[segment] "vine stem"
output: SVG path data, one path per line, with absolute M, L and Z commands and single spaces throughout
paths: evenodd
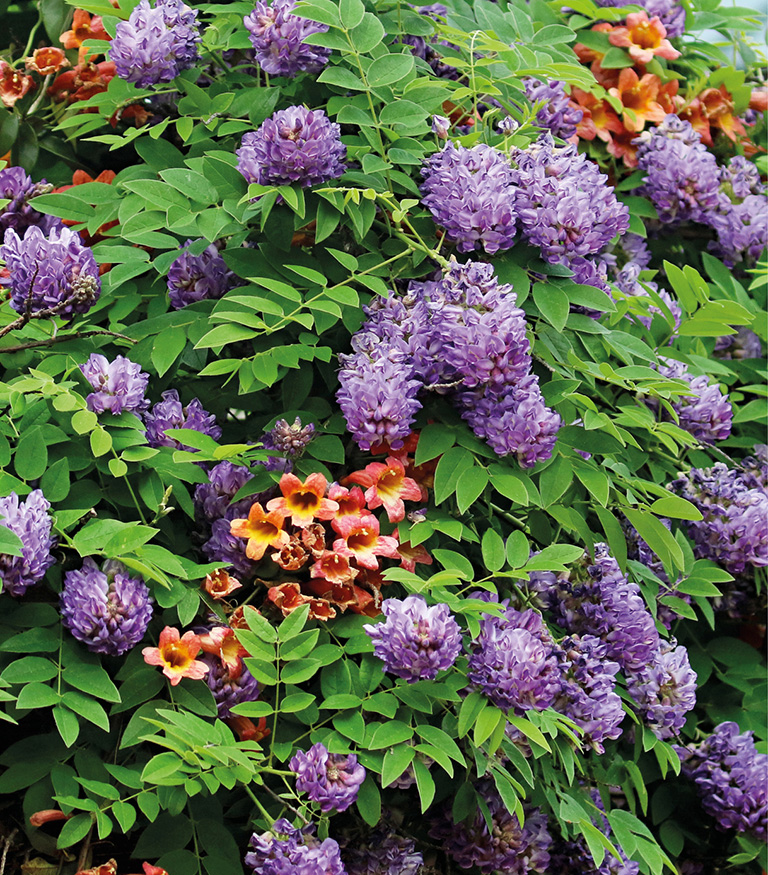
M 106 329 L 101 329 L 95 328 L 76 332 L 69 334 L 56 335 L 49 338 L 39 340 L 7 347 L 0 347 L 0 354 L 13 353 L 29 349 L 49 346 L 72 339 L 81 339 L 93 336 L 103 335 L 117 338 L 128 342 L 135 345 L 138 341 L 126 335 Z
M 253 792 L 248 785 L 243 785 L 246 792 L 267 822 L 273 824 L 274 824 L 274 820 L 267 810 Z

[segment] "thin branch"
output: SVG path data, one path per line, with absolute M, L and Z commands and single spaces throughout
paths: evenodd
M 15 827 L 3 840 L 3 847 L 2 854 L 0 857 L 0 875 L 4 873 L 9 850 L 12 845 L 18 831 Z
M 106 335 L 124 340 L 135 345 L 138 341 L 126 335 L 106 329 L 90 329 L 88 330 L 78 331 L 71 334 L 63 334 L 44 339 L 7 347 L 0 347 L 0 354 L 19 352 L 27 349 L 45 347 L 69 340 L 86 338 L 91 336 Z

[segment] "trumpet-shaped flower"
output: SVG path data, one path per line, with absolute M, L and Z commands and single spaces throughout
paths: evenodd
M 337 484 L 332 484 L 327 495 L 331 500 L 336 501 L 339 507 L 336 513 L 336 518 L 350 515 L 359 517 L 365 508 L 366 502 L 362 491 L 358 485 L 351 489 Z
M 203 586 L 206 592 L 214 599 L 218 600 L 224 598 L 243 586 L 235 577 L 233 577 L 223 567 L 208 574 L 205 579 Z
M 391 558 L 400 558 L 397 549 L 398 543 L 394 537 L 380 535 L 380 529 L 378 519 L 369 514 L 362 517 L 343 517 L 339 520 L 334 520 L 334 528 L 341 537 L 333 542 L 333 550 L 340 555 L 355 560 L 361 567 L 373 569 L 378 568 L 377 556 L 385 556 Z
M 348 557 L 332 551 L 326 551 L 323 555 L 316 560 L 311 569 L 312 578 L 322 578 L 327 580 L 332 583 L 347 583 L 352 581 L 357 576 L 358 571 L 350 566 Z
M 313 598 L 302 593 L 299 583 L 294 581 L 290 581 L 271 587 L 268 591 L 268 600 L 274 603 L 282 612 L 283 616 L 287 616 L 303 604 L 309 604 L 309 618 L 322 620 L 326 621 L 336 616 L 335 610 L 327 599 L 320 598 Z
M 166 626 L 161 633 L 158 647 L 147 647 L 142 650 L 145 662 L 150 665 L 162 666 L 163 673 L 169 680 L 172 686 L 176 686 L 185 677 L 197 680 L 202 679 L 209 670 L 209 666 L 205 662 L 195 659 L 201 649 L 200 638 L 191 631 L 186 632 L 182 637 L 178 629 Z
M 273 510 L 266 514 L 260 503 L 255 502 L 251 508 L 247 519 L 236 519 L 231 521 L 230 532 L 234 536 L 247 538 L 246 555 L 251 560 L 258 561 L 263 557 L 267 547 L 273 547 L 279 550 L 289 542 L 290 536 L 283 528 L 284 515 Z
M 228 626 L 216 626 L 200 636 L 200 645 L 204 652 L 218 657 L 232 676 L 237 676 L 242 669 L 242 656 L 247 655 L 247 651 L 236 638 L 234 630 Z
M 609 89 L 609 93 L 620 100 L 624 108 L 623 119 L 624 126 L 630 131 L 641 131 L 647 121 L 660 122 L 664 120 L 666 113 L 664 109 L 658 101 L 659 92 L 661 87 L 661 81 L 658 76 L 651 74 L 645 74 L 641 77 L 631 68 L 623 68 L 620 73 L 617 86 Z
M 328 520 L 335 516 L 339 508 L 338 502 L 324 497 L 327 486 L 326 478 L 321 473 L 313 473 L 302 483 L 295 474 L 283 474 L 279 484 L 283 496 L 268 501 L 267 508 L 272 514 L 276 514 L 283 518 L 290 517 L 293 524 L 300 527 L 310 525 L 315 519 Z
M 680 56 L 680 52 L 675 49 L 666 37 L 668 32 L 657 15 L 649 20 L 647 11 L 628 14 L 625 26 L 615 27 L 609 35 L 609 42 L 614 46 L 628 48 L 630 56 L 636 63 L 647 64 L 655 57 L 673 60 Z
M 404 500 L 421 500 L 421 489 L 414 479 L 405 476 L 405 467 L 399 458 L 389 456 L 385 463 L 378 462 L 370 463 L 365 469 L 351 474 L 349 479 L 366 487 L 365 499 L 371 510 L 383 505 L 391 522 L 398 522 L 404 519 L 405 513 Z

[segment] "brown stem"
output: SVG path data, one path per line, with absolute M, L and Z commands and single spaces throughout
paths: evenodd
M 125 340 L 132 344 L 138 343 L 136 339 L 131 338 L 126 335 L 106 329 L 90 329 L 69 334 L 57 335 L 57 336 L 7 347 L 0 347 L 0 354 L 11 353 L 21 351 L 28 349 L 48 346 L 71 339 L 79 339 L 102 334 Z
M 90 848 L 91 839 L 94 827 L 94 823 L 92 823 L 90 828 L 83 840 L 77 862 L 76 866 L 76 870 L 79 871 L 85 868 Z
M 270 787 L 263 783 L 262 788 L 278 802 L 282 805 L 287 808 L 306 825 L 309 823 L 306 817 L 302 814 L 286 800 L 273 791 Z
M 3 841 L 3 847 L 2 854 L 0 857 L 0 875 L 4 873 L 9 850 L 12 845 L 18 830 L 14 828 L 5 838 Z

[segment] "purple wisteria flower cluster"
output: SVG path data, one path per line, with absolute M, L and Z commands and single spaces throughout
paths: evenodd
M 195 449 L 182 444 L 165 433 L 169 429 L 192 429 L 218 440 L 221 436 L 222 430 L 216 423 L 215 416 L 207 412 L 196 397 L 187 406 L 183 405 L 175 388 L 162 393 L 162 400 L 155 403 L 144 416 L 147 440 L 151 447 L 167 446 L 172 448 L 193 451 Z
M 480 806 L 474 819 L 470 822 L 455 823 L 447 810 L 431 829 L 429 835 L 443 843 L 447 852 L 458 865 L 466 869 L 476 866 L 485 875 L 501 871 L 507 875 L 524 875 L 547 872 L 550 860 L 551 837 L 547 829 L 547 818 L 540 809 L 524 806 L 525 819 L 522 827 L 516 815 L 509 812 L 489 779 L 481 779 L 475 788 L 485 804 L 491 824 L 490 828 Z
M 59 228 L 63 225 L 59 218 L 42 213 L 35 209 L 31 203 L 36 196 L 50 193 L 54 187 L 43 180 L 35 184 L 22 167 L 6 167 L 0 171 L 0 198 L 10 201 L 0 209 L 0 241 L 4 238 L 5 232 L 10 228 L 14 229 L 18 235 L 23 235 L 27 228 L 38 225 L 46 236 L 53 228 Z
M 717 726 L 711 735 L 699 744 L 677 749 L 683 763 L 683 773 L 695 782 L 704 810 L 714 818 L 719 830 L 735 830 L 741 833 L 748 832 L 764 842 L 768 833 L 768 754 L 757 753 L 752 732 L 739 733 L 738 724 L 727 721 Z
M 340 140 L 340 125 L 330 121 L 323 110 L 310 110 L 303 106 L 293 106 L 275 113 L 254 132 L 246 133 L 237 152 L 238 169 L 248 182 L 263 185 L 288 185 L 296 183 L 306 188 L 339 177 L 345 172 L 346 147 Z
M 360 446 L 365 449 L 385 439 L 396 449 L 410 432 L 413 420 L 421 405 L 418 395 L 420 388 L 451 396 L 470 425 L 500 455 L 515 454 L 525 468 L 551 456 L 561 418 L 545 405 L 536 375 L 530 373 L 531 361 L 525 318 L 510 284 L 499 284 L 491 265 L 474 262 L 463 264 L 452 261 L 441 279 L 411 283 L 406 294 L 377 299 L 365 310 L 368 320 L 352 340 L 353 355 L 341 356 L 340 388 L 337 397 L 348 426 Z
M 86 399 L 87 408 L 96 413 L 102 413 L 108 410 L 115 416 L 125 411 L 139 413 L 149 408 L 149 401 L 144 397 L 150 376 L 141 370 L 141 366 L 125 357 L 119 355 L 111 362 L 103 355 L 94 353 L 79 368 L 88 382 L 95 391 L 89 394 Z
M 18 536 L 22 542 L 22 556 L 0 553 L 0 579 L 3 591 L 15 596 L 21 596 L 30 588 L 42 580 L 46 572 L 56 561 L 51 554 L 57 540 L 51 536 L 52 521 L 49 512 L 51 505 L 39 488 L 31 491 L 25 500 L 21 501 L 17 493 L 11 492 L 8 496 L 0 498 L 0 524 Z
M 523 81 L 527 98 L 533 104 L 546 101 L 536 114 L 536 124 L 540 127 L 547 130 L 555 137 L 568 140 L 576 134 L 576 128 L 583 118 L 583 110 L 573 104 L 563 82 L 555 80 L 544 81 L 527 76 Z
M 420 875 L 424 861 L 421 853 L 415 849 L 415 842 L 396 833 L 389 825 L 385 817 L 378 827 L 362 840 L 350 841 L 342 850 L 342 856 L 348 875 Z
M 194 67 L 199 59 L 199 47 L 201 37 L 197 20 L 198 10 L 189 7 L 180 0 L 157 0 L 154 8 L 150 6 L 149 0 L 140 0 L 127 21 L 118 22 L 114 39 L 110 43 L 109 56 L 115 67 L 117 76 L 142 88 L 171 81 L 183 71 Z
M 382 603 L 382 612 L 386 618 L 386 622 L 362 627 L 374 642 L 374 654 L 384 662 L 386 671 L 410 682 L 426 679 L 434 679 L 439 671 L 449 668 L 454 664 L 461 650 L 461 632 L 446 603 L 428 606 L 423 596 L 410 595 L 403 600 L 387 599 Z
M 238 281 L 235 275 L 227 266 L 222 257 L 216 244 L 209 244 L 199 255 L 194 255 L 187 250 L 193 241 L 188 239 L 182 248 L 182 254 L 171 263 L 167 277 L 168 292 L 171 305 L 176 309 L 180 309 L 190 304 L 203 300 L 217 300 L 236 285 Z
M 756 166 L 741 156 L 733 156 L 728 165 L 720 167 L 719 199 L 717 209 L 707 216 L 707 223 L 716 231 L 717 239 L 709 243 L 709 249 L 731 267 L 743 261 L 753 264 L 768 243 L 768 190 L 761 180 Z
M 348 875 L 341 859 L 339 845 L 335 840 L 328 838 L 321 841 L 314 833 L 314 826 L 308 826 L 303 829 L 296 828 L 284 817 L 274 823 L 271 831 L 258 835 L 254 833 L 249 842 L 250 850 L 245 857 L 245 865 L 251 869 L 253 875 Z
M 359 789 L 366 777 L 366 770 L 358 761 L 354 754 L 331 754 L 323 744 L 318 742 L 305 752 L 300 750 L 293 756 L 289 763 L 289 768 L 296 773 L 296 787 L 299 792 L 306 793 L 310 800 L 319 804 L 321 811 L 325 812 L 336 811 L 341 812 L 346 810 L 356 801 Z
M 121 563 L 109 559 L 101 568 L 90 558 L 86 558 L 81 568 L 67 572 L 64 577 L 64 585 L 60 598 L 62 622 L 75 638 L 84 643 L 91 651 L 112 656 L 121 656 L 141 641 L 151 620 L 153 600 L 143 580 L 129 576 L 128 571 Z
M 294 77 L 301 72 L 318 72 L 327 62 L 332 51 L 328 48 L 314 45 L 304 40 L 313 34 L 328 32 L 328 26 L 311 21 L 293 13 L 297 0 L 275 0 L 271 3 L 258 1 L 254 10 L 244 18 L 255 58 L 262 70 L 271 75 Z
M 715 357 L 728 360 L 737 360 L 753 358 L 759 359 L 763 357 L 763 346 L 757 334 L 748 328 L 740 326 L 735 334 L 722 336 L 717 339 L 714 351 Z
M 295 458 L 301 455 L 315 436 L 315 426 L 311 423 L 303 427 L 300 417 L 296 417 L 293 424 L 289 424 L 285 419 L 278 420 L 271 429 L 261 438 L 261 444 L 268 450 L 273 450 L 291 458 Z
M 718 384 L 712 381 L 705 375 L 695 376 L 689 372 L 688 366 L 681 362 L 662 358 L 659 367 L 659 373 L 666 378 L 683 380 L 688 383 L 691 395 L 680 396 L 671 403 L 679 418 L 679 426 L 701 442 L 710 443 L 727 439 L 731 433 L 733 410 L 727 394 L 723 393 Z M 655 401 L 648 406 L 655 407 Z
M 217 715 L 222 720 L 235 716 L 231 709 L 238 704 L 256 701 L 259 697 L 260 691 L 258 683 L 240 659 L 236 668 L 229 664 L 213 656 L 207 655 L 202 660 L 210 667 L 205 677 L 217 707 Z
M 47 235 L 41 227 L 32 225 L 26 229 L 23 238 L 12 228 L 6 230 L 0 254 L 9 272 L 9 278 L 0 278 L 0 285 L 10 286 L 11 306 L 17 313 L 30 315 L 50 310 L 53 314 L 68 318 L 87 312 L 99 298 L 101 287 L 98 268 L 91 249 L 83 244 L 79 233 L 66 226 L 51 227 Z

